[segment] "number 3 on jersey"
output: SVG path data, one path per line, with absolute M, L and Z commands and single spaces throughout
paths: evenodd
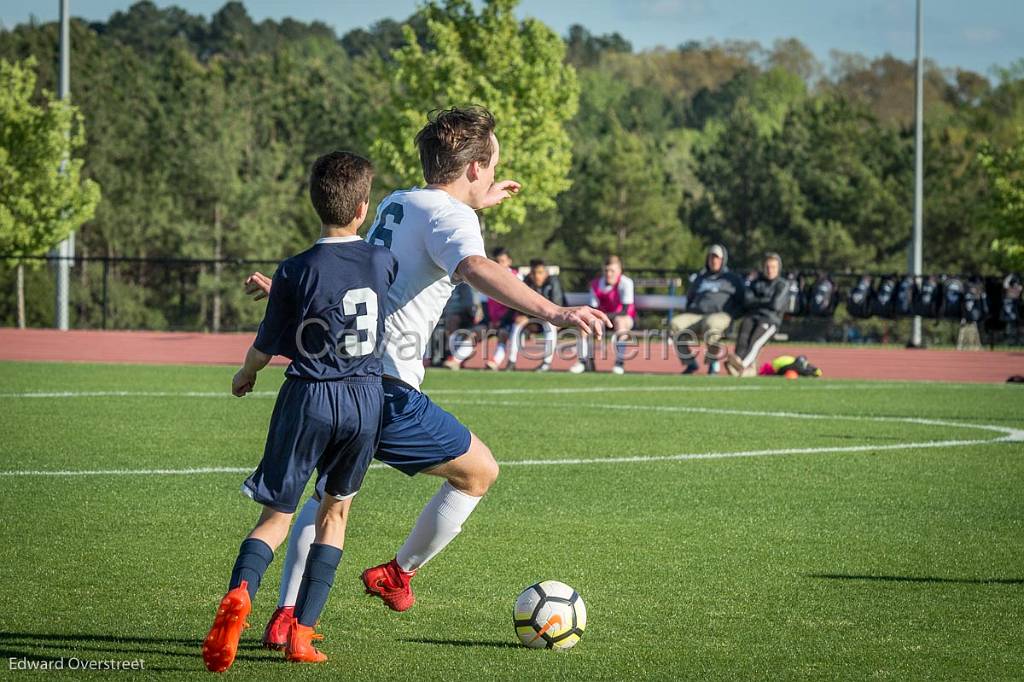
M 404 217 L 404 206 L 398 203 L 389 203 L 380 213 L 378 219 L 368 240 L 371 244 L 383 246 L 390 249 L 392 244 L 392 230 L 400 224 Z M 389 217 L 393 219 L 393 224 L 389 227 L 387 223 Z
M 378 315 L 377 297 L 372 289 L 364 287 L 350 290 L 344 296 L 342 301 L 344 315 L 356 317 L 356 334 L 344 336 L 344 349 L 346 354 L 351 357 L 358 357 L 368 355 L 374 351 L 376 346 Z M 365 304 L 365 311 L 362 315 L 358 313 L 358 304 Z M 366 331 L 366 340 L 360 340 L 358 334 L 362 331 Z

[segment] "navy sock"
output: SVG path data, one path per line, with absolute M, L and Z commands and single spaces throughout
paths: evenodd
M 259 587 L 262 577 L 273 558 L 274 553 L 270 546 L 263 541 L 255 538 L 247 538 L 240 546 L 239 553 L 233 568 L 229 585 L 229 589 L 233 589 L 239 586 L 243 580 L 247 581 L 247 590 L 252 601 Z
M 342 549 L 330 545 L 314 543 L 310 548 L 296 601 L 295 616 L 300 624 L 311 627 L 315 625 L 327 601 L 328 595 L 334 579 L 336 570 L 342 558 Z

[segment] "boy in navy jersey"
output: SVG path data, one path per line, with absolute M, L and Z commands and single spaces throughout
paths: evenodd
M 322 222 L 321 237 L 311 248 L 282 262 L 275 273 L 264 319 L 242 367 L 233 378 L 232 393 L 240 398 L 253 389 L 257 373 L 277 354 L 291 360 L 272 415 L 263 458 L 255 472 L 246 479 L 241 490 L 264 507 L 258 523 L 241 545 L 228 588 L 203 647 L 204 662 L 210 671 L 224 671 L 232 664 L 251 604 L 274 551 L 287 535 L 292 516 L 314 469 L 321 501 L 316 523 L 316 536 L 307 559 L 285 650 L 288 661 L 323 662 L 327 657 L 312 646 L 315 625 L 327 599 L 341 555 L 348 512 L 379 441 L 383 402 L 381 348 L 384 338 L 384 303 L 398 267 L 389 249 L 368 244 L 356 234 L 367 213 L 373 170 L 369 161 L 349 152 L 334 152 L 316 160 L 310 175 L 310 198 Z

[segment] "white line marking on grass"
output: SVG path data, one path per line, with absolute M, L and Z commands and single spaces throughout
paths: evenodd
M 252 472 L 254 468 L 224 467 L 197 467 L 193 468 L 173 469 L 119 469 L 97 470 L 22 470 L 0 471 L 0 476 L 125 476 L 130 475 L 153 476 L 189 475 L 230 473 L 235 474 Z
M 540 466 L 606 464 L 631 464 L 696 460 L 713 460 L 743 457 L 764 457 L 837 453 L 861 453 L 915 450 L 1024 441 L 1024 429 L 988 424 L 973 424 L 915 417 L 884 417 L 860 415 L 830 415 L 811 413 L 672 406 L 640 406 L 629 404 L 596 402 L 572 404 L 572 408 L 637 412 L 650 412 L 832 421 L 850 421 L 874 423 L 897 423 L 993 431 L 1000 437 L 985 439 L 929 440 L 920 442 L 806 447 L 783 447 L 771 450 L 752 450 L 716 453 L 688 453 L 676 455 L 664 455 L 542 460 L 501 460 L 502 466 Z M 181 469 L 102 469 L 22 470 L 0 471 L 0 477 L 27 476 L 172 476 L 228 473 L 233 474 L 249 473 L 252 469 L 239 467 L 192 467 Z M 180 393 L 112 391 L 95 391 L 86 393 L 55 393 L 13 394 L 19 397 L 55 397 L 107 395 L 167 395 L 193 397 L 227 396 L 223 393 Z M 688 392 L 695 388 L 712 389 L 717 387 L 650 387 L 637 389 L 632 387 L 620 386 L 604 388 L 556 389 L 510 389 L 475 392 L 483 395 L 515 391 L 529 393 L 597 392 L 666 388 Z M 476 406 L 541 409 L 547 407 L 543 403 L 508 400 L 454 399 L 446 402 Z M 724 388 L 753 390 L 761 387 L 737 387 Z M 385 464 L 375 463 L 370 466 L 375 469 L 384 468 Z M 263 392 L 259 395 L 276 395 L 272 392 Z M 469 391 L 452 391 L 464 394 Z
M 635 392 L 640 393 L 657 393 L 668 392 L 681 394 L 731 392 L 751 392 L 771 390 L 793 390 L 798 392 L 823 390 L 830 391 L 888 389 L 900 389 L 912 387 L 914 383 L 881 382 L 877 383 L 818 383 L 795 386 L 776 381 L 776 385 L 689 386 L 684 384 L 669 386 L 590 386 L 586 387 L 534 388 L 527 387 L 498 389 L 434 389 L 425 391 L 429 395 L 546 395 Z M 155 391 L 98 390 L 94 391 L 33 391 L 0 393 L 0 399 L 37 399 L 115 397 L 176 398 L 233 398 L 229 391 Z M 277 391 L 254 391 L 247 396 L 257 398 L 272 398 L 277 396 Z M 968 384 L 988 388 L 1004 386 L 1003 384 Z
M 633 456 L 602 458 L 582 458 L 543 460 L 498 460 L 501 466 L 583 465 L 600 464 L 648 463 L 695 460 L 702 460 L 806 454 L 848 453 L 948 447 L 972 445 L 983 445 L 1008 442 L 1009 438 L 995 439 L 928 441 L 927 442 L 898 444 L 776 449 L 702 453 L 691 453 L 661 456 Z
M 473 394 L 496 395 L 546 394 L 600 393 L 619 392 L 721 392 L 758 391 L 770 388 L 765 386 L 723 386 L 719 387 L 707 386 L 684 387 L 680 386 L 653 386 L 649 387 L 635 386 L 611 386 L 605 387 L 551 388 L 465 389 L 439 389 L 429 391 L 429 395 L 462 395 Z M 58 398 L 118 397 L 214 398 L 229 398 L 233 397 L 228 391 L 211 392 L 127 391 L 63 391 L 61 392 L 39 392 L 5 393 L 0 394 L 0 398 L 31 398 L 35 399 Z M 277 396 L 277 391 L 254 391 L 247 396 L 261 398 Z
M 776 411 L 765 411 L 677 406 L 646 406 L 611 404 L 584 404 L 573 406 L 596 409 L 652 411 L 816 420 L 838 420 L 868 422 L 892 422 L 944 427 L 987 430 L 1002 434 L 998 438 L 946 440 L 877 445 L 825 446 L 801 448 L 788 448 L 646 456 L 626 456 L 599 458 L 584 458 L 500 460 L 501 466 L 537 466 L 641 463 L 812 454 L 874 452 L 1000 444 L 1024 441 L 1024 429 L 986 424 L 974 424 L 935 419 L 854 415 L 837 415 Z M 0 477 L 33 476 L 153 476 L 250 473 L 251 468 L 227 467 L 195 467 L 194 468 L 172 469 L 48 470 L 22 470 L 0 471 Z M 506 401 L 456 401 L 451 402 L 463 404 L 510 407 L 537 407 L 537 403 Z M 378 462 L 370 464 L 375 470 L 387 466 Z
M 923 442 L 895 444 L 749 450 L 728 452 L 688 453 L 658 456 L 627 456 L 600 458 L 572 458 L 541 460 L 534 459 L 520 460 L 499 460 L 500 466 L 533 466 L 644 463 L 794 455 L 807 454 L 851 453 L 1001 444 L 1016 440 L 1008 437 L 991 439 L 927 441 Z M 253 468 L 223 467 L 202 467 L 179 469 L 157 469 L 63 470 L 24 470 L 0 471 L 0 477 L 41 476 L 65 477 L 84 476 L 157 476 L 219 474 L 249 474 Z M 375 462 L 370 465 L 371 470 L 389 468 L 384 464 Z
M 987 430 L 1003 434 L 1003 438 L 996 440 L 1024 441 L 1024 430 L 996 425 L 964 423 L 944 420 L 923 418 L 830 414 L 777 411 L 765 411 L 687 406 L 663 406 L 657 405 L 645 406 L 610 403 L 575 403 L 571 407 L 627 411 L 685 413 L 815 420 L 834 420 L 884 423 L 905 423 L 918 425 Z M 538 404 L 534 402 L 471 400 L 451 400 L 447 403 L 471 405 L 538 408 Z
M 29 398 L 34 399 L 57 398 L 124 397 L 210 398 L 228 398 L 233 397 L 228 391 L 208 392 L 194 391 L 180 392 L 158 391 L 64 391 L 62 392 L 36 392 L 6 393 L 0 394 L 0 398 Z M 277 391 L 258 391 L 247 395 L 261 398 L 266 397 L 273 397 L 277 395 Z

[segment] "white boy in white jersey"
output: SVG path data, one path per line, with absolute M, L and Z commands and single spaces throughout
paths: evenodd
M 478 502 L 497 478 L 499 468 L 487 446 L 451 415 L 418 390 L 424 374 L 422 358 L 432 332 L 455 285 L 452 280 L 464 280 L 481 293 L 517 310 L 561 327 L 574 326 L 599 338 L 611 323 L 604 314 L 587 306 L 569 308 L 557 306 L 529 288 L 512 273 L 486 257 L 476 210 L 496 205 L 521 189 L 516 181 L 493 181 L 500 151 L 493 116 L 481 107 L 436 111 L 416 137 L 427 188 L 394 192 L 382 201 L 367 240 L 391 248 L 398 261 L 398 275 L 389 292 L 385 323 L 385 403 L 380 445 L 375 458 L 409 475 L 423 472 L 446 480 L 424 508 L 408 538 L 391 561 L 366 570 L 361 576 L 368 593 L 381 597 L 390 608 L 403 612 L 416 601 L 409 583 L 415 572 L 453 540 Z M 293 617 L 288 608 L 294 604 L 314 526 L 317 503 L 313 499 L 304 506 L 292 530 L 279 605 L 264 635 L 264 645 L 278 647 Z M 247 281 L 249 292 L 269 291 L 269 280 L 258 272 Z

